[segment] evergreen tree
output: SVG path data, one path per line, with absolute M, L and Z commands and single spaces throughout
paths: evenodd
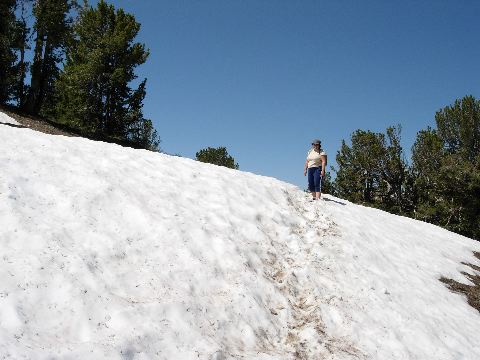
M 18 62 L 15 67 L 16 79 L 13 91 L 13 98 L 16 102 L 18 107 L 23 108 L 25 105 L 28 88 L 25 83 L 25 81 L 29 63 L 26 59 L 26 51 L 30 49 L 29 42 L 30 29 L 28 28 L 26 19 L 27 17 L 27 7 L 35 0 L 17 0 L 17 5 L 20 9 L 18 10 L 20 17 L 16 22 L 15 32 L 13 38 L 13 49 L 17 52 L 19 57 Z
M 443 140 L 447 154 L 458 154 L 466 161 L 473 163 L 480 153 L 480 101 L 475 100 L 474 96 L 467 96 L 460 100 L 456 100 L 452 106 L 448 106 L 436 113 L 435 118 L 439 136 Z
M 160 140 L 151 120 L 143 118 L 143 113 L 142 111 L 143 103 L 146 93 L 146 78 L 133 93 L 129 101 L 129 106 L 125 121 L 126 131 L 126 140 L 132 145 L 139 148 L 142 148 L 154 151 L 160 151 Z
M 416 198 L 415 217 L 447 228 L 458 233 L 480 240 L 480 102 L 470 95 L 460 100 L 456 100 L 452 106 L 448 106 L 436 113 L 437 130 L 428 129 L 417 134 L 417 139 L 412 149 L 412 167 L 415 180 L 414 187 Z
M 331 174 L 328 170 L 327 172 L 326 170 L 325 175 L 322 180 L 322 193 L 330 194 L 331 195 L 336 196 L 336 192 L 334 180 L 333 182 Z
M 415 218 L 425 221 L 439 224 L 440 218 L 437 200 L 439 200 L 441 184 L 440 170 L 444 156 L 443 142 L 435 130 L 428 128 L 417 133 L 417 138 L 412 148 L 412 173 L 414 181 L 413 189 L 414 193 L 415 213 Z
M 32 114 L 38 114 L 42 112 L 48 112 L 53 105 L 54 100 L 52 99 L 55 81 L 58 77 L 59 71 L 59 66 L 64 58 L 64 51 L 71 34 L 71 26 L 72 20 L 68 15 L 77 2 L 73 0 L 37 0 L 34 5 L 33 10 L 33 15 L 35 16 L 34 31 L 36 36 L 35 41 L 33 62 L 31 68 L 31 81 L 25 106 L 25 110 Z
M 137 78 L 134 71 L 136 67 L 144 63 L 149 55 L 143 44 L 133 42 L 140 29 L 140 24 L 136 22 L 134 16 L 112 6 L 101 0 L 94 9 L 85 3 L 78 20 L 74 27 L 76 36 L 67 53 L 67 61 L 56 87 L 56 93 L 59 100 L 56 107 L 56 116 L 58 121 L 80 129 L 86 134 L 94 137 L 125 142 L 137 147 L 154 148 L 158 147 L 158 138 L 151 121 L 143 118 L 142 105 L 145 94 L 146 80 L 142 81 L 137 89 L 132 89 L 129 84 Z
M 385 138 L 383 134 L 369 131 L 357 130 L 351 135 L 351 147 L 349 147 L 343 139 L 341 148 L 338 152 L 336 157 L 338 168 L 335 185 L 339 196 L 354 202 L 374 204 L 377 200 L 378 192 L 382 178 L 382 160 L 385 156 Z
M 13 96 L 13 91 L 16 76 L 15 67 L 16 56 L 13 48 L 14 46 L 12 39 L 12 34 L 15 34 L 16 21 L 15 16 L 15 12 L 16 0 L 2 0 L 0 3 L 0 104 L 6 104 Z
M 439 216 L 439 225 L 457 233 L 480 240 L 480 167 L 478 163 L 473 163 L 463 160 L 461 155 L 457 154 L 446 155 L 442 161 L 442 165 L 439 170 L 440 182 L 440 186 L 437 191 L 438 197 L 436 203 L 436 211 Z
M 220 147 L 216 148 L 208 147 L 209 148 L 203 149 L 196 153 L 196 160 L 201 161 L 199 162 L 209 163 L 230 168 L 235 169 L 239 169 L 239 165 L 235 161 L 233 157 L 229 155 L 225 147 Z
M 387 128 L 386 133 L 387 144 L 385 146 L 384 159 L 380 159 L 383 163 L 382 168 L 382 179 L 381 204 L 381 208 L 390 212 L 398 214 L 407 212 L 406 187 L 406 181 L 408 169 L 401 144 L 401 125 Z
M 400 142 L 400 127 L 388 127 L 386 134 L 360 130 L 355 131 L 351 137 L 351 148 L 344 140 L 336 157 L 338 168 L 336 179 L 334 185 L 338 195 L 353 202 L 371 205 L 395 213 L 404 213 L 406 209 L 405 182 L 407 174 L 407 165 L 404 159 L 403 152 Z

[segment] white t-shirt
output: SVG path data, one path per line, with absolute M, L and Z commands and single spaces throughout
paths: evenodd
M 327 154 L 322 150 L 320 150 L 320 153 L 317 152 L 313 149 L 312 149 L 307 153 L 308 168 L 317 167 L 321 167 L 322 165 L 321 156 L 326 156 Z

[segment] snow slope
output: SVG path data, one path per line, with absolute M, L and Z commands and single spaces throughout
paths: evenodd
M 313 204 L 299 188 L 270 178 L 175 157 L 78 138 L 45 135 L 31 130 L 0 125 L 0 359 L 440 359 L 480 359 L 480 316 L 461 295 L 452 293 L 438 280 L 442 275 L 467 283 L 460 271 L 473 271 L 461 262 L 478 264 L 471 251 L 480 251 L 479 243 L 431 225 L 357 205 L 329 196 Z
M 2 112 L 0 112 L 0 125 L 10 124 L 11 125 L 20 125 L 18 122 L 6 114 Z

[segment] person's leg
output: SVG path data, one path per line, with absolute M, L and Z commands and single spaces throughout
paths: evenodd
M 315 193 L 315 197 L 317 200 L 320 199 L 321 195 L 321 185 L 322 181 L 321 172 L 321 168 L 317 168 L 314 175 L 314 181 Z
M 316 193 L 317 199 L 320 199 L 322 192 L 322 182 L 323 178 L 320 174 L 319 179 L 319 190 L 317 194 Z
M 312 198 L 315 199 L 316 195 L 315 191 L 314 172 L 315 169 L 309 168 L 308 169 L 308 188 L 312 195 Z

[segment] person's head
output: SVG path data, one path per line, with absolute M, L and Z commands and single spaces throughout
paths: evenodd
M 321 141 L 317 139 L 314 139 L 312 142 L 312 148 L 318 151 L 320 150 L 321 146 Z

